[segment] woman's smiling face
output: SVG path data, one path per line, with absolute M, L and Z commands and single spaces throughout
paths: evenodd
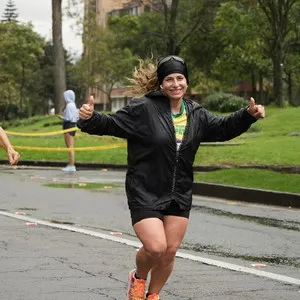
M 167 97 L 171 100 L 178 100 L 182 99 L 187 89 L 187 81 L 184 75 L 179 73 L 173 73 L 171 74 L 166 76 L 163 81 L 162 84 L 162 90 Z

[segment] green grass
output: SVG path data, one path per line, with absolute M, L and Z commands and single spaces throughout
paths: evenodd
M 251 126 L 248 132 L 231 141 L 241 145 L 223 146 L 213 146 L 201 145 L 195 159 L 195 166 L 202 166 L 218 165 L 237 166 L 271 165 L 282 166 L 300 166 L 300 107 L 296 108 L 291 107 L 281 108 L 271 106 L 266 108 L 266 119 L 260 120 Z M 61 121 L 55 116 L 44 116 L 10 123 L 9 131 L 29 133 L 40 133 L 42 136 L 28 137 L 9 135 L 10 141 L 21 154 L 21 160 L 67 161 L 68 153 L 61 150 L 66 150 L 62 134 L 50 136 L 43 136 L 43 133 L 61 130 Z M 221 183 L 234 185 L 299 193 L 300 180 L 298 174 L 285 174 L 262 170 L 235 169 L 229 170 L 197 174 L 195 176 L 195 180 Z M 126 146 L 114 149 L 83 151 L 76 151 L 76 162 L 88 162 L 122 164 L 126 164 L 127 160 Z M 93 136 L 77 131 L 75 141 L 75 147 L 94 147 L 119 144 L 126 142 L 120 138 Z M 60 150 L 46 151 L 42 149 L 37 151 L 19 149 L 18 146 L 49 148 L 60 148 Z M 1 150 L 0 159 L 6 159 L 5 153 Z
M 300 193 L 300 174 L 283 174 L 278 172 L 265 170 L 255 169 L 230 169 L 228 170 L 223 170 L 201 173 L 195 173 L 194 176 L 195 181 L 211 182 L 212 183 L 228 185 L 239 186 L 250 188 L 258 188 L 262 189 L 279 191 L 283 192 Z
M 289 107 L 284 108 L 266 107 L 267 116 L 266 119 L 257 121 L 248 132 L 234 139 L 233 141 L 243 143 L 243 145 L 231 147 L 201 147 L 196 157 L 195 161 L 196 165 L 255 165 L 259 164 L 266 165 L 300 165 L 300 157 L 299 153 L 300 145 L 300 107 L 296 108 Z M 291 133 L 298 133 L 299 135 L 290 136 Z
M 11 127 L 5 130 L 12 132 L 26 133 L 41 134 L 41 136 L 18 136 L 8 134 L 10 140 L 13 145 L 21 154 L 21 160 L 38 160 L 45 161 L 49 160 L 62 161 L 66 161 L 68 155 L 66 151 L 67 150 L 64 142 L 63 134 L 43 136 L 43 133 L 61 131 L 62 129 L 62 122 L 55 116 L 45 116 L 44 119 L 37 118 L 37 122 L 33 124 Z M 76 151 L 76 160 L 83 162 L 112 163 L 117 163 L 126 164 L 126 147 L 123 146 L 117 149 L 98 150 L 86 151 Z M 127 141 L 113 137 L 102 137 L 89 135 L 78 130 L 76 133 L 75 142 L 75 147 L 81 148 L 88 147 L 96 147 L 124 143 Z M 18 146 L 49 148 L 53 148 L 53 151 L 43 150 L 24 150 Z M 4 152 L 0 152 L 0 159 L 6 158 Z

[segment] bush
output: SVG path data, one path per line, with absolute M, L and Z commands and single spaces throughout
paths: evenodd
M 31 125 L 36 123 L 48 117 L 45 116 L 34 116 L 29 118 L 23 119 L 18 119 L 6 121 L 0 122 L 0 126 L 4 129 L 6 129 L 12 127 L 17 127 Z
M 226 93 L 216 93 L 208 96 L 205 99 L 202 103 L 205 108 L 209 110 L 216 111 L 224 113 L 236 111 L 249 105 L 249 102 L 245 99 L 241 97 Z

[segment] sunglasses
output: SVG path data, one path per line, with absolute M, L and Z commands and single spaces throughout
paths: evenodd
M 181 57 L 175 56 L 171 55 L 173 56 L 168 56 L 162 59 L 158 62 L 158 67 L 159 67 L 164 63 L 169 61 L 173 59 L 174 60 L 182 63 L 183 65 L 185 62 Z

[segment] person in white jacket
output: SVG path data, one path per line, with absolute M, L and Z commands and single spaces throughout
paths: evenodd
M 63 128 L 64 130 L 72 128 L 78 126 L 76 125 L 78 118 L 78 110 L 75 103 L 75 95 L 74 91 L 70 90 L 68 90 L 64 92 L 64 98 L 66 102 L 66 104 L 65 109 L 64 109 L 62 118 L 63 120 Z M 75 151 L 70 149 L 69 154 L 69 161 L 67 166 L 66 167 L 62 169 L 62 171 L 69 172 L 74 172 L 76 171 L 75 162 Z M 75 135 L 76 131 L 72 131 L 66 132 L 64 134 L 65 145 L 66 143 L 67 148 L 73 148 L 74 146 Z

